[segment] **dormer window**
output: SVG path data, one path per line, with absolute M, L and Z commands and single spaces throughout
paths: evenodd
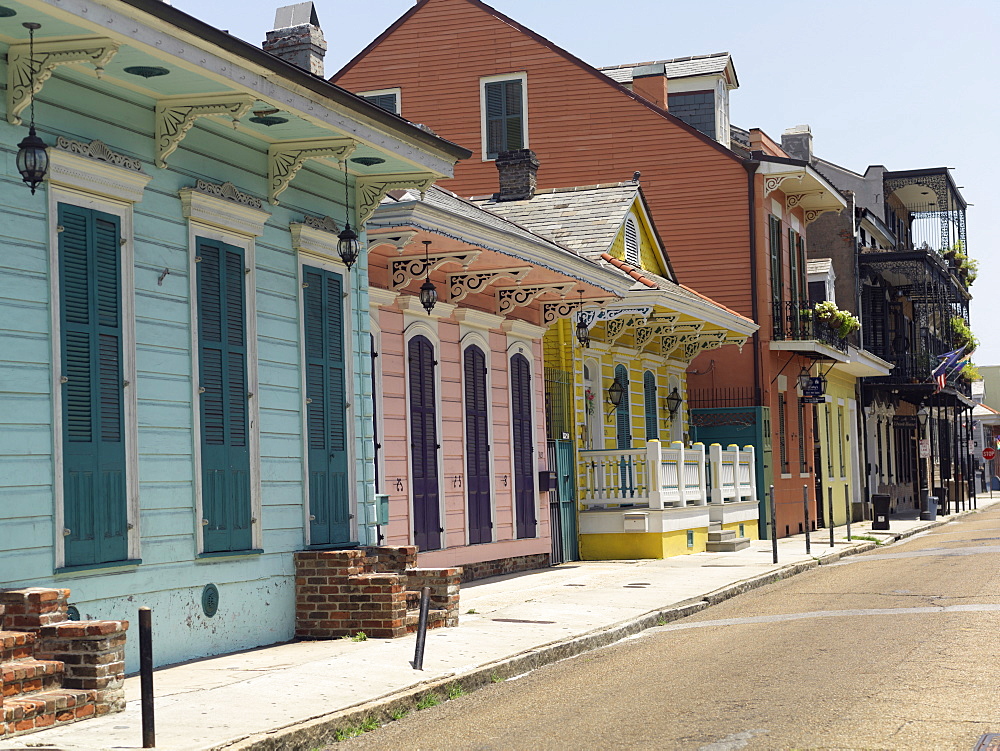
M 638 228 L 635 218 L 630 214 L 625 221 L 624 230 L 624 258 L 625 262 L 637 268 L 641 268 L 640 255 L 640 248 Z

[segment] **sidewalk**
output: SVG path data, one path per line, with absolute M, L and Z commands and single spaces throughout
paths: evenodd
M 846 528 L 837 527 L 832 549 L 827 529 L 811 535 L 811 555 L 806 555 L 804 534 L 779 540 L 779 564 L 773 564 L 771 541 L 754 541 L 749 549 L 734 553 L 702 553 L 662 560 L 574 562 L 544 570 L 474 582 L 461 587 L 461 626 L 428 631 L 423 672 L 411 669 L 415 637 L 392 640 L 296 642 L 164 668 L 154 673 L 157 748 L 172 751 L 219 749 L 314 749 L 332 741 L 335 728 L 357 724 L 370 713 L 381 717 L 396 707 L 411 708 L 416 695 L 459 682 L 466 690 L 614 642 L 645 629 L 693 613 L 735 594 L 872 547 L 872 542 L 845 540 Z M 45 747 L 73 751 L 141 748 L 139 677 L 126 679 L 127 708 L 124 712 L 0 742 L 1 750 Z M 875 536 L 888 542 L 940 525 L 964 514 L 960 513 L 922 523 L 915 511 L 890 516 L 890 532 L 871 531 L 871 522 L 852 523 L 852 535 Z M 978 496 L 978 510 L 1000 503 L 999 492 L 994 499 Z

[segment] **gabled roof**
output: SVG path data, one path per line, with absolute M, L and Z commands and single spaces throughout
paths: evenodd
M 728 74 L 730 88 L 738 88 L 738 81 L 730 55 L 727 51 L 704 55 L 690 56 L 656 61 L 642 62 L 600 67 L 599 70 L 612 79 L 620 83 L 631 83 L 633 79 L 633 69 L 642 67 L 663 65 L 665 74 L 668 80 L 707 75 Z

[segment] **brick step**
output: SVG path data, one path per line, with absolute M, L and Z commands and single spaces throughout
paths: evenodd
M 9 631 L 0 631 L 0 663 L 8 662 L 31 657 L 33 653 L 33 645 L 37 638 L 33 632 Z
M 68 723 L 94 716 L 96 712 L 97 691 L 89 690 L 57 689 L 29 696 L 7 697 L 0 708 L 0 738 L 9 737 Z
M 447 615 L 447 611 L 443 609 L 429 609 L 428 614 L 427 625 L 428 629 L 433 628 L 444 627 Z M 405 625 L 407 633 L 416 632 L 419 621 L 419 608 L 416 609 L 408 609 L 405 618 Z
M 0 663 L 0 689 L 5 703 L 13 698 L 28 696 L 60 688 L 64 671 L 64 663 L 59 661 L 45 660 L 38 660 L 31 658 L 22 658 L 17 660 Z

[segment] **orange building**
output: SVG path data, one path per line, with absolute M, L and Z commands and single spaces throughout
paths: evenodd
M 530 147 L 541 161 L 537 176 L 539 189 L 616 182 L 640 173 L 642 188 L 680 282 L 760 323 L 760 330 L 741 352 L 732 347 L 700 355 L 689 371 L 693 440 L 756 445 L 760 491 L 776 485 L 778 537 L 801 531 L 803 520 L 802 487 L 814 488 L 813 411 L 796 389 L 800 373 L 817 375 L 816 360 L 846 361 L 846 344 L 814 324 L 807 296 L 804 238 L 808 223 L 822 212 L 846 206 L 839 193 L 805 162 L 792 159 L 760 131 L 730 131 L 727 92 L 738 84 L 729 55 L 621 66 L 602 72 L 478 0 L 420 0 L 330 80 L 474 151 L 445 185 L 460 195 L 492 193 L 497 189 L 496 153 Z M 708 106 L 709 116 L 700 130 L 668 112 L 669 105 L 685 111 Z M 764 505 L 760 517 L 767 520 L 770 511 Z

